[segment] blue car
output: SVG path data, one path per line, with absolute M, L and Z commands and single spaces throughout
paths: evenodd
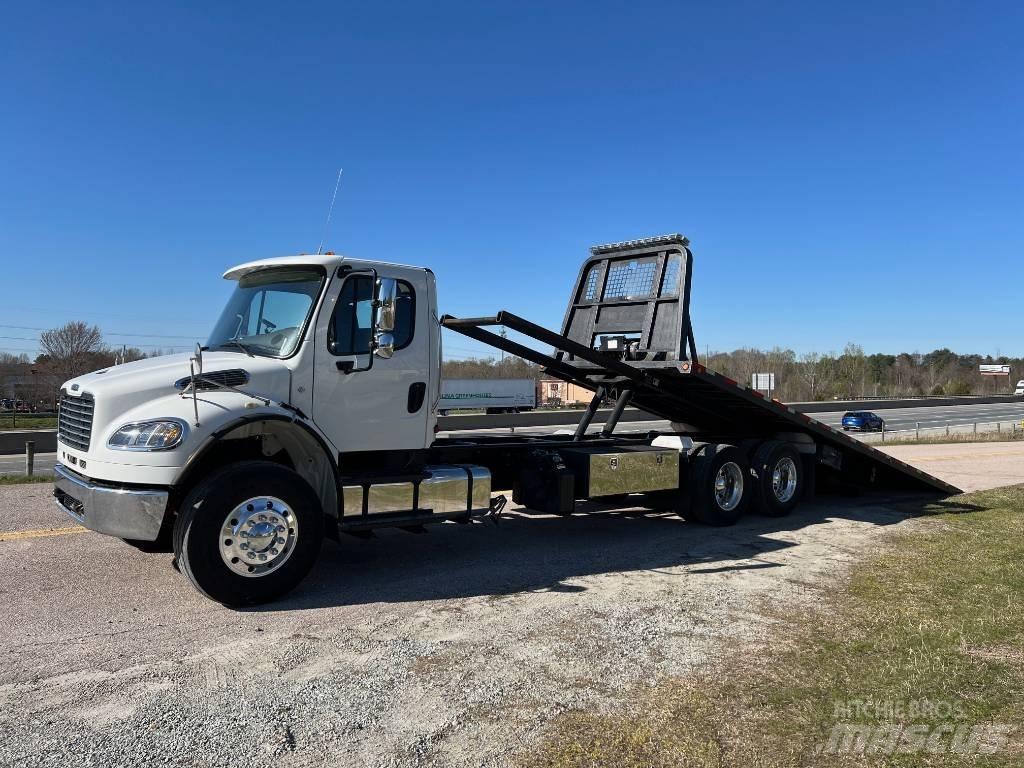
M 842 428 L 846 431 L 852 430 L 869 431 L 881 431 L 884 427 L 884 420 L 873 412 L 848 412 L 843 416 L 842 423 Z

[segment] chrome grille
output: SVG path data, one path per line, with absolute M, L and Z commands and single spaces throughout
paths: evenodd
M 94 406 L 94 401 L 92 395 L 84 393 L 78 397 L 72 397 L 62 392 L 60 398 L 58 416 L 58 440 L 69 446 L 80 450 L 87 451 L 90 444 Z

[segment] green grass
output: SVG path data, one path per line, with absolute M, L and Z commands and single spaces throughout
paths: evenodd
M 910 532 L 889 534 L 889 546 L 853 569 L 849 582 L 834 590 L 823 608 L 795 616 L 789 608 L 776 617 L 780 627 L 766 650 L 753 654 L 748 648 L 727 652 L 722 666 L 698 678 L 670 678 L 632 695 L 616 713 L 574 712 L 558 717 L 546 742 L 523 760 L 523 764 L 555 767 L 584 766 L 780 766 L 1019 766 L 1024 764 L 1024 598 L 1024 485 L 950 498 L 907 511 L 933 516 Z M 1008 724 L 1016 729 L 1004 749 L 991 755 L 918 752 L 914 754 L 815 754 L 837 723 L 923 725 L 931 730 L 941 725 Z M 906 707 L 933 708 L 931 712 L 884 713 L 889 702 Z M 846 711 L 858 702 L 868 702 L 866 711 Z
M 57 425 L 57 418 L 52 416 L 42 417 L 27 415 L 21 415 L 13 416 L 10 414 L 2 414 L 0 417 L 0 431 L 7 431 L 27 429 L 48 428 L 55 428 Z
M 0 474 L 0 486 L 7 485 L 14 485 L 38 483 L 48 483 L 53 482 L 54 476 L 49 473 L 37 473 L 30 477 L 23 474 Z

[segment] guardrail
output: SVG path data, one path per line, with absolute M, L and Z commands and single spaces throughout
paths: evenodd
M 803 403 L 788 403 L 788 405 L 803 413 L 832 412 L 854 410 L 882 410 L 898 408 L 919 408 L 965 405 L 977 405 L 1007 403 L 1024 403 L 1024 397 L 1015 395 L 994 395 L 990 396 L 971 396 L 908 398 L 897 399 L 893 398 L 838 401 L 819 401 Z
M 1024 413 L 1011 419 L 954 424 L 949 422 L 940 425 L 922 426 L 919 421 L 912 427 L 896 430 L 885 428 L 878 432 L 863 433 L 856 435 L 864 442 L 875 443 L 896 442 L 926 438 L 986 434 L 1008 432 L 1013 438 L 1020 432 L 1024 437 Z

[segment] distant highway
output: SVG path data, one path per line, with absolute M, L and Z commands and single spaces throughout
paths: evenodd
M 0 475 L 9 474 L 23 474 L 25 470 L 25 460 L 24 455 L 4 455 L 0 457 Z M 52 473 L 53 468 L 56 458 L 56 453 L 48 453 L 35 455 L 34 467 L 35 473 Z
M 874 411 L 885 420 L 886 428 L 894 430 L 911 429 L 919 422 L 922 428 L 944 426 L 947 422 L 951 425 L 1018 420 L 1024 417 L 1024 398 L 1018 403 L 1005 403 L 907 408 L 881 409 Z M 844 412 L 825 412 L 810 415 L 818 420 L 831 426 L 840 427 Z
M 885 420 L 887 430 L 912 430 L 919 421 L 921 428 L 951 426 L 979 423 L 1019 421 L 1024 419 L 1024 397 L 1020 402 L 1008 403 L 960 405 L 882 409 L 874 411 Z M 669 430 L 669 421 L 650 421 L 622 422 L 618 428 L 624 431 Z M 529 427 L 515 428 L 515 434 L 549 434 L 559 429 L 573 429 L 576 421 L 569 421 L 563 426 Z M 810 413 L 813 419 L 839 429 L 845 411 Z M 472 433 L 488 433 L 492 434 L 511 433 L 508 428 L 483 430 L 471 430 Z M 596 419 L 589 432 L 599 432 L 603 424 Z M 453 436 L 466 433 L 460 432 L 441 432 L 441 436 Z M 570 414 L 571 419 L 578 419 L 582 413 L 578 411 Z
M 1009 403 L 882 409 L 875 411 L 885 419 L 887 430 L 912 430 L 919 421 L 922 429 L 942 427 L 948 423 L 952 427 L 978 423 L 1007 422 L 1024 420 L 1024 398 L 1018 403 Z M 0 474 L 21 474 L 24 470 L 24 457 L 20 455 L 0 456 Z M 619 428 L 624 431 L 666 430 L 670 428 L 668 421 L 623 422 Z M 558 426 L 516 428 L 514 434 L 550 434 L 560 429 L 569 430 L 574 429 L 575 421 L 567 421 L 566 425 Z M 840 427 L 844 411 L 814 413 L 812 418 L 834 427 Z M 56 457 L 55 453 L 41 453 L 36 456 L 36 472 L 51 472 Z M 493 434 L 510 433 L 509 429 L 492 429 L 488 430 L 471 430 L 475 434 L 486 433 Z M 599 432 L 603 424 L 596 419 L 589 432 Z M 578 419 L 583 411 L 567 412 L 570 419 Z M 467 434 L 470 432 L 441 432 L 441 436 Z

